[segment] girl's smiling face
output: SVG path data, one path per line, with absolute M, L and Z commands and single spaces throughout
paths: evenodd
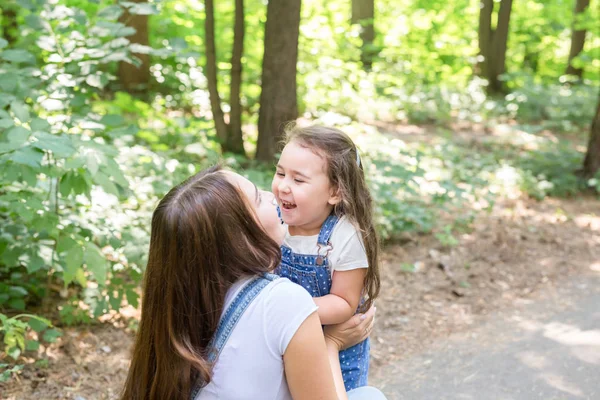
M 312 235 L 318 233 L 323 222 L 331 212 L 335 204 L 339 202 L 339 198 L 336 194 L 336 190 L 331 185 L 327 173 L 327 165 L 324 157 L 311 149 L 293 140 L 285 146 L 280 157 L 272 183 L 272 191 L 280 207 L 283 221 L 289 226 L 290 235 Z

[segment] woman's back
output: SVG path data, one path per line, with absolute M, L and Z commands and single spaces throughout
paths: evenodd
M 272 399 L 276 400 L 291 399 L 284 371 L 283 355 L 290 341 L 302 323 L 317 308 L 309 294 L 301 287 L 282 277 L 268 284 L 248 307 L 240 319 L 220 354 L 215 365 L 211 382 L 196 396 L 196 400 L 218 400 Z M 239 280 L 227 293 L 225 311 L 240 290 L 251 278 Z

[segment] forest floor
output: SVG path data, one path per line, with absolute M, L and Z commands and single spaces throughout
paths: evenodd
M 453 334 L 468 334 L 492 312 L 516 307 L 552 290 L 569 277 L 587 272 L 600 274 L 600 202 L 596 197 L 581 195 L 576 198 L 535 200 L 524 197 L 498 200 L 491 213 L 481 213 L 474 221 L 469 232 L 457 236 L 458 244 L 451 247 L 443 247 L 433 235 L 405 235 L 400 242 L 389 244 L 382 254 L 382 285 L 380 297 L 377 301 L 376 327 L 372 336 L 371 373 L 374 382 L 384 381 L 388 366 L 421 352 Z M 12 400 L 21 399 L 117 399 L 126 375 L 133 333 L 128 327 L 137 315 L 134 309 L 121 318 L 114 318 L 101 324 L 64 329 L 64 336 L 46 350 L 48 366 L 29 365 L 9 383 L 0 384 L 0 399 Z M 426 140 L 427 132 L 409 131 L 403 139 Z

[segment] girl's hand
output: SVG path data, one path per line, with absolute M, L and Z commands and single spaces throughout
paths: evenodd
M 357 314 L 355 315 L 347 321 L 339 324 L 325 326 L 324 331 L 325 339 L 334 343 L 340 351 L 348 348 L 365 340 L 370 334 L 374 324 L 374 318 L 376 309 L 373 305 L 365 314 Z

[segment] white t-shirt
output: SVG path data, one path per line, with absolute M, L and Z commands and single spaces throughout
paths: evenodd
M 368 260 L 361 233 L 352 222 L 349 221 L 346 216 L 342 216 L 336 225 L 329 240 L 332 246 L 328 255 L 329 267 L 332 275 L 334 271 L 346 271 L 361 268 L 368 268 Z M 321 249 L 320 253 L 317 245 L 318 235 L 306 236 L 291 236 L 286 225 L 286 232 L 283 244 L 291 249 L 295 254 L 310 254 L 315 255 L 324 253 L 324 249 Z
M 284 372 L 283 355 L 289 343 L 299 327 L 317 308 L 311 296 L 301 287 L 284 278 L 279 278 L 268 284 L 248 307 L 236 325 L 217 360 L 214 368 L 211 382 L 196 396 L 195 400 L 257 400 L 262 399 L 285 400 L 291 399 Z M 250 278 L 239 281 L 227 292 L 224 311 L 243 286 Z

